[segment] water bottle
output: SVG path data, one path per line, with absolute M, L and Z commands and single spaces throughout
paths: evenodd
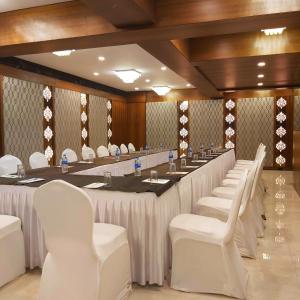
M 193 154 L 193 152 L 191 146 L 189 146 L 188 149 L 188 158 L 192 158 Z
M 173 152 L 171 149 L 169 152 L 169 163 L 173 163 Z
M 64 154 L 61 161 L 61 166 L 62 172 L 63 174 L 68 173 L 68 160 L 66 154 Z
M 135 161 L 135 166 L 134 164 L 135 170 L 135 176 L 141 176 L 141 162 L 139 158 L 136 158 Z
M 149 149 L 150 149 L 148 145 L 146 143 L 145 148 L 146 155 L 149 155 L 149 151 L 150 153 Z
M 120 161 L 120 149 L 118 148 L 117 147 L 115 155 L 115 159 L 116 161 Z
M 160 146 L 160 150 L 162 153 L 163 149 L 163 144 L 161 142 Z

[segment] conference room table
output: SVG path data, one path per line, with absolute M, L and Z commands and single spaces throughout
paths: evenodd
M 25 241 L 26 264 L 28 268 L 42 267 L 47 251 L 41 226 L 33 206 L 33 196 L 36 188 L 45 183 L 57 179 L 61 179 L 84 189 L 89 196 L 95 213 L 95 222 L 109 223 L 124 226 L 127 230 L 131 256 L 132 280 L 142 285 L 149 284 L 155 284 L 162 285 L 171 265 L 171 247 L 168 232 L 168 227 L 171 220 L 180 213 L 191 213 L 196 202 L 201 197 L 210 195 L 212 189 L 219 185 L 229 169 L 233 168 L 235 161 L 234 150 L 230 150 L 196 161 L 188 158 L 186 168 L 181 168 L 180 159 L 175 159 L 178 173 L 168 174 L 168 151 L 156 152 L 146 155 L 142 153 L 136 153 L 121 157 L 121 162 L 116 162 L 111 158 L 97 160 L 93 163 L 85 162 L 71 164 L 68 174 L 62 174 L 60 167 L 53 167 L 33 170 L 27 173 L 27 178 L 39 177 L 45 180 L 24 185 L 19 183 L 20 179 L 4 178 L 0 177 L 0 214 L 9 214 L 21 218 Z M 103 174 L 107 170 L 113 174 L 111 186 L 106 186 L 96 189 L 85 188 L 86 185 L 96 182 L 103 182 Z M 159 179 L 169 180 L 164 184 L 143 182 L 150 178 L 150 170 L 158 170 Z M 133 176 L 134 164 L 134 159 L 138 155 L 142 162 L 142 177 Z

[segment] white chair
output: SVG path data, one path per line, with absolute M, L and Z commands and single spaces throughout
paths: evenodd
M 188 214 L 179 215 L 172 220 L 169 226 L 169 231 L 171 239 L 173 256 L 172 259 L 172 268 L 171 287 L 178 290 L 192 292 L 215 293 L 245 299 L 246 295 L 247 280 L 248 276 L 243 264 L 239 251 L 233 239 L 236 222 L 246 181 L 246 170 L 235 196 L 227 222 L 225 223 L 217 219 L 203 216 Z
M 0 175 L 6 175 L 13 174 L 17 173 L 17 166 L 22 164 L 21 160 L 18 158 L 14 156 L 10 155 L 6 155 L 0 158 Z
M 94 214 L 92 204 L 88 196 L 83 190 L 61 180 L 55 180 L 38 188 L 34 195 L 34 205 L 45 234 L 45 240 L 48 252 L 43 268 L 38 300 L 80 300 L 84 299 L 95 300 L 107 300 L 126 299 L 131 290 L 130 252 L 125 228 L 110 224 L 94 223 Z
M 29 161 L 29 162 L 31 169 L 33 169 L 49 167 L 49 165 L 48 161 L 46 157 L 43 153 L 39 152 L 35 152 L 30 156 Z
M 95 151 L 91 148 L 86 146 L 82 148 L 82 156 L 83 160 L 87 160 L 91 158 L 93 159 L 97 158 L 96 157 Z
M 23 234 L 21 228 L 21 222 L 19 218 L 12 216 L 4 215 L 0 215 L 0 287 L 9 282 L 13 280 L 19 276 L 25 273 L 25 258 L 24 241 Z
M 136 151 L 135 146 L 131 143 L 129 143 L 128 146 L 129 153 L 132 153 Z
M 127 154 L 129 152 L 125 144 L 121 144 L 120 147 L 121 153 L 123 154 Z
M 109 150 L 111 155 L 114 156 L 116 155 L 116 150 L 117 152 L 118 146 L 114 144 L 112 146 L 111 144 L 110 150 Z
M 107 148 L 104 146 L 102 145 L 97 148 L 97 153 L 98 157 L 105 157 L 109 156 L 109 152 Z
M 70 163 L 78 161 L 78 159 L 77 155 L 75 151 L 69 148 L 65 149 L 62 153 L 62 158 L 65 154 L 67 158 L 69 163 Z

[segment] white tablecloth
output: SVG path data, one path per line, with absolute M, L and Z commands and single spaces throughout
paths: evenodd
M 95 221 L 116 224 L 127 228 L 131 254 L 133 281 L 142 284 L 150 283 L 162 285 L 171 263 L 171 255 L 168 231 L 168 225 L 172 218 L 181 213 L 191 212 L 193 203 L 201 196 L 209 195 L 212 189 L 219 184 L 228 169 L 232 168 L 235 160 L 233 149 L 186 176 L 179 182 L 159 197 L 152 193 L 132 193 L 97 190 L 86 190 L 90 197 L 95 211 Z M 14 186 L 0 185 L 0 214 L 9 214 L 19 217 L 22 221 L 25 240 L 26 262 L 28 267 L 33 268 L 37 266 L 42 266 L 46 253 L 42 231 L 35 212 L 32 205 L 35 188 L 23 186 Z

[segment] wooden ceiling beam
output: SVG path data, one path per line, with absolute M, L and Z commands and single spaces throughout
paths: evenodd
M 80 0 L 84 3 L 95 12 L 103 17 L 114 25 L 119 28 L 133 26 L 149 25 L 155 22 L 154 4 L 154 0 L 90 0 Z
M 266 36 L 263 32 L 245 33 L 217 36 L 192 39 L 190 41 L 190 48 L 189 52 L 191 61 L 193 65 L 197 65 L 202 61 L 221 59 L 227 59 L 245 57 L 263 56 L 267 55 L 286 54 L 300 53 L 300 27 L 298 28 L 288 28 L 282 35 L 272 36 Z

